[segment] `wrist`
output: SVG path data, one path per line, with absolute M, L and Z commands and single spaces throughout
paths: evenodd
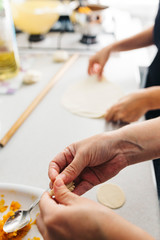
M 147 111 L 152 110 L 159 109 L 160 107 L 160 103 L 159 105 L 160 99 L 160 87 L 158 86 L 155 86 L 151 87 L 144 89 L 144 96 L 147 107 Z
M 116 42 L 112 44 L 111 44 L 106 47 L 108 52 L 110 53 L 108 54 L 110 54 L 117 51 L 117 43 Z
M 132 240 L 136 239 L 137 240 L 153 240 L 152 236 L 149 235 L 149 234 L 138 227 L 127 221 L 117 214 L 111 210 L 107 209 L 106 211 L 104 208 L 103 213 L 102 215 L 101 213 L 101 219 L 100 218 L 99 222 L 101 221 L 101 231 L 103 238 L 101 239 L 116 240 L 116 239 L 123 240 L 128 240 L 128 239 Z
M 145 112 L 146 112 L 150 110 L 153 110 L 154 109 L 155 101 L 152 96 L 148 90 L 149 89 L 143 89 L 142 91 L 141 89 L 139 93 L 140 97 L 140 101 L 141 107 L 142 105 Z
M 109 159 L 114 159 L 115 167 L 117 169 L 121 170 L 127 166 L 128 166 L 128 161 L 126 157 L 124 149 L 125 149 L 125 142 L 123 138 L 123 133 L 119 130 L 116 130 L 102 134 L 104 135 L 104 142 L 106 149 L 108 155 L 109 153 Z
M 114 131 L 113 131 L 108 134 L 108 136 L 110 136 L 112 143 L 109 147 L 112 149 L 114 156 L 116 156 L 117 162 L 118 165 L 119 163 L 119 168 L 123 169 L 124 168 L 128 166 L 137 162 L 138 156 L 140 156 L 142 151 L 143 151 L 143 148 L 134 134 L 133 135 L 131 131 L 129 131 L 130 126 L 126 126 Z
M 115 44 L 111 44 L 105 47 L 101 50 L 104 54 L 105 52 L 105 56 L 110 56 L 111 54 L 111 53 L 115 52 Z
M 111 44 L 108 46 L 110 51 L 110 54 L 115 52 L 119 52 L 124 50 L 120 48 L 123 48 L 121 46 L 121 42 L 117 41 L 118 42 L 115 42 Z

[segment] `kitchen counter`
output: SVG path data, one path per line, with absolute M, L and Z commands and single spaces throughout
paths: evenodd
M 69 85 L 86 77 L 86 68 L 88 60 L 88 56 L 82 55 L 59 81 L 24 123 L 11 139 L 5 147 L 0 149 L 1 170 L 0 171 L 0 182 L 7 182 L 32 186 L 47 189 L 49 181 L 48 176 L 48 165 L 55 155 L 69 144 L 76 141 L 104 131 L 109 131 L 118 127 L 110 123 L 107 124 L 104 119 L 89 119 L 80 117 L 72 114 L 62 107 L 61 103 L 61 99 L 64 92 Z M 123 190 L 126 196 L 126 202 L 124 206 L 115 211 L 133 223 L 139 226 L 151 234 L 157 239 L 160 233 L 159 226 L 159 210 L 157 194 L 151 162 L 147 162 L 131 166 L 125 169 L 117 176 L 110 180 L 110 182 L 118 184 Z M 1 117 L 1 131 L 0 136 L 1 138 L 28 105 L 47 83 L 50 79 L 58 70 L 63 65 L 52 63 L 52 53 L 48 54 L 41 52 L 22 52 L 21 57 L 22 61 L 36 69 L 38 68 L 42 74 L 42 79 L 39 83 L 29 86 L 23 86 L 13 95 L 6 96 L 6 95 L 0 97 Z M 111 58 L 107 66 L 105 74 L 110 81 L 115 82 L 128 92 L 137 89 L 138 85 L 135 72 L 136 68 L 131 64 L 125 72 L 128 56 L 121 57 L 117 56 Z M 97 186 L 84 195 L 96 202 L 96 194 Z M 79 68 L 81 65 L 81 71 Z
M 49 183 L 48 174 L 48 165 L 55 155 L 71 143 L 90 136 L 106 131 L 114 130 L 120 126 L 106 123 L 104 119 L 91 119 L 80 117 L 69 112 L 61 106 L 61 99 L 66 88 L 77 81 L 85 78 L 87 69 L 89 53 L 80 51 L 80 57 L 57 83 L 19 129 L 4 148 L 0 148 L 0 159 L 1 163 L 0 174 L 0 183 L 11 183 L 22 184 L 46 189 Z M 160 232 L 159 223 L 160 225 L 159 206 L 152 163 L 152 161 L 134 165 L 123 170 L 115 177 L 108 181 L 120 186 L 124 192 L 126 197 L 126 202 L 122 208 L 114 210 L 119 214 L 131 222 L 142 228 L 152 235 L 155 239 L 159 240 Z M 61 68 L 62 64 L 53 63 L 52 56 L 55 49 L 48 51 L 37 48 L 28 50 L 24 45 L 24 41 L 20 51 L 21 62 L 24 69 L 34 68 L 40 71 L 42 75 L 41 81 L 34 85 L 26 86 L 22 85 L 20 89 L 13 95 L 0 95 L 0 122 L 1 126 L 0 133 L 0 138 L 2 138 L 16 120 L 58 70 Z M 136 62 L 130 53 L 123 54 L 112 56 L 105 70 L 105 74 L 108 79 L 123 88 L 126 94 L 139 88 L 139 77 Z M 98 185 L 85 194 L 86 197 L 96 201 L 96 193 Z M 26 38 L 25 34 L 18 38 Z M 50 34 L 50 37 L 54 35 Z

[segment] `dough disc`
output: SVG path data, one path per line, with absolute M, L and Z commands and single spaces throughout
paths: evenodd
M 122 90 L 116 85 L 108 81 L 107 81 L 104 77 L 102 81 L 98 81 L 96 76 L 93 76 L 79 82 L 73 85 L 68 89 L 66 91 L 63 96 L 62 101 L 63 106 L 73 113 L 74 113 L 81 116 L 92 118 L 98 118 L 103 117 L 108 107 L 109 108 L 110 107 L 115 103 L 124 95 Z
M 104 184 L 98 189 L 97 194 L 97 198 L 100 203 L 108 207 L 113 209 L 120 208 L 125 202 L 125 196 L 123 192 L 120 187 L 114 184 Z

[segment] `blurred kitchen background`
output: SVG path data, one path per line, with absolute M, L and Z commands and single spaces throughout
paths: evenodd
M 17 39 L 19 48 L 32 48 L 49 50 L 60 49 L 64 49 L 70 51 L 80 50 L 81 51 L 96 51 L 113 41 L 132 35 L 153 24 L 157 9 L 158 4 L 158 0 L 94 0 L 82 1 L 84 0 L 76 1 L 44 1 L 43 7 L 38 4 L 40 1 L 31 0 L 26 2 L 37 2 L 37 10 L 35 7 L 34 15 L 36 12 L 37 18 L 34 22 L 35 16 L 31 16 L 31 8 L 27 8 L 25 4 L 25 14 L 23 7 L 24 0 L 11 0 L 12 6 L 13 4 L 12 10 L 17 32 Z M 43 30 L 49 32 L 44 36 L 37 36 L 37 34 L 46 22 L 48 25 L 47 14 L 49 20 L 51 13 L 51 8 L 49 12 L 49 2 L 55 3 L 55 19 L 50 20 L 54 23 L 49 30 Z M 139 60 L 139 65 L 148 65 L 155 53 L 155 47 L 149 47 L 145 53 L 142 49 L 143 54 Z M 90 6 L 88 5 L 97 5 L 97 8 L 91 9 L 93 13 L 93 19 L 86 17 L 87 13 L 88 12 L 78 11 L 78 7 Z M 18 31 L 22 29 L 25 33 Z M 137 51 L 132 51 L 136 54 Z M 38 40 L 43 39 L 42 42 Z M 45 19 L 46 14 L 46 21 Z
M 16 29 L 17 41 L 19 52 L 30 50 L 53 52 L 57 50 L 65 50 L 70 54 L 74 52 L 81 52 L 81 54 L 87 54 L 88 57 L 107 45 L 115 41 L 131 36 L 152 25 L 154 22 L 158 6 L 158 0 L 74 0 L 28 0 L 10 0 L 13 18 Z M 126 53 L 132 60 L 138 69 L 136 78 L 139 85 L 143 86 L 147 68 L 150 64 L 156 53 L 156 49 L 155 45 L 150 47 L 131 51 Z

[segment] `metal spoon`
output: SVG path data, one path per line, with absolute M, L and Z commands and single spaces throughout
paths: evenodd
M 41 198 L 41 195 L 29 208 L 28 210 L 19 210 L 15 212 L 13 216 L 9 217 L 7 221 L 5 223 L 3 227 L 4 232 L 9 233 L 16 231 L 22 228 L 27 225 L 30 221 L 31 217 L 30 218 L 30 213 L 34 207 L 38 204 Z M 68 184 L 67 183 L 66 186 L 70 191 L 73 191 L 75 187 L 74 183 L 72 182 Z M 54 197 L 54 190 L 52 189 L 53 190 L 48 189 L 47 191 L 49 192 L 50 196 Z
M 30 221 L 31 217 L 30 218 L 30 213 L 35 206 L 39 203 L 41 197 L 39 197 L 30 207 L 28 210 L 19 210 L 15 212 L 13 216 L 9 217 L 7 221 L 5 223 L 3 227 L 4 232 L 9 233 L 16 231 L 22 228 L 27 225 Z

